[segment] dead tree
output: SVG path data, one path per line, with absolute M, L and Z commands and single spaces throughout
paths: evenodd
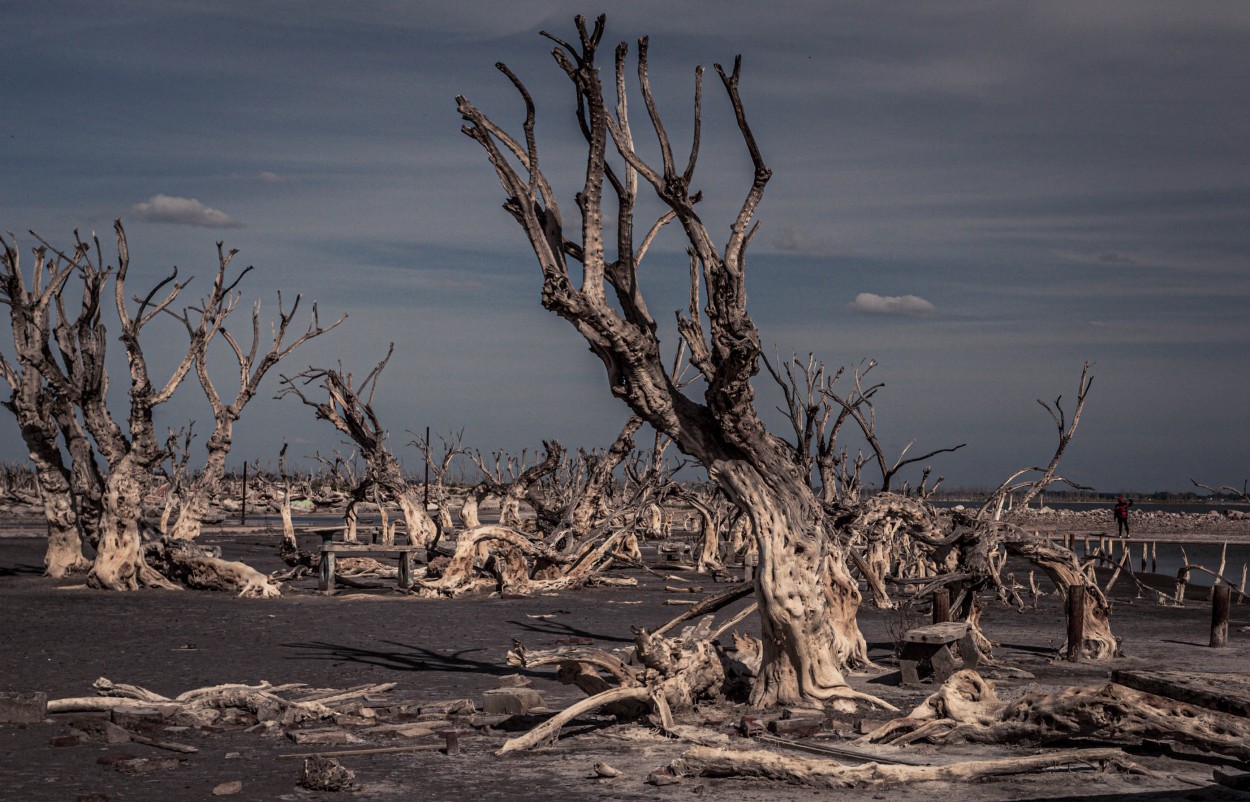
M 404 477 L 398 461 L 386 446 L 387 435 L 372 406 L 374 393 L 381 373 L 393 352 L 393 343 L 385 356 L 356 387 L 352 374 L 336 369 L 311 368 L 292 377 L 282 377 L 283 388 L 277 397 L 292 394 L 314 410 L 318 419 L 326 420 L 341 432 L 351 438 L 366 466 L 365 476 L 353 491 L 347 508 L 345 525 L 354 540 L 357 505 L 369 498 L 370 491 L 377 489 L 399 506 L 403 515 L 409 543 L 424 546 L 430 559 L 435 555 L 439 532 L 416 493 Z M 299 388 L 316 383 L 326 392 L 326 401 L 313 401 Z M 387 543 L 393 542 L 393 531 L 384 527 L 383 537 Z
M 1250 504 L 1250 480 L 1243 481 L 1243 486 L 1240 488 L 1230 485 L 1225 485 L 1214 487 L 1199 483 L 1192 479 L 1191 482 L 1195 487 L 1206 490 L 1214 496 L 1219 496 L 1223 494 L 1230 494 L 1242 504 Z
M 433 444 L 425 437 L 418 436 L 409 444 L 419 448 L 433 478 L 433 482 L 429 488 L 431 498 L 436 507 L 440 529 L 446 532 L 453 530 L 450 496 L 446 484 L 446 480 L 455 459 L 466 453 L 463 443 L 463 429 L 445 436 L 439 436 L 442 446 L 442 455 L 436 459 Z
M 466 454 L 482 474 L 483 479 L 474 487 L 461 510 L 462 520 L 469 529 L 477 524 L 477 507 L 487 498 L 493 496 L 499 499 L 499 525 L 517 529 L 522 525 L 521 504 L 528 496 L 532 487 L 558 469 L 566 451 L 558 441 L 543 441 L 545 457 L 526 468 L 526 451 L 518 457 L 499 451 L 492 453 L 493 464 L 478 450 L 466 451 Z
M 550 521 L 545 532 L 547 546 L 568 552 L 575 549 L 594 533 L 605 520 L 613 517 L 611 498 L 616 471 L 636 448 L 634 435 L 642 425 L 642 418 L 631 415 L 608 448 L 593 452 L 582 452 L 566 466 L 566 477 L 557 493 L 550 492 L 540 497 L 535 488 L 529 494 L 530 505 L 535 508 L 540 520 L 546 518 Z
M 194 481 L 188 484 L 180 497 L 179 514 L 171 535 L 180 539 L 193 539 L 199 535 L 206 515 L 226 470 L 226 461 L 233 442 L 233 428 L 247 404 L 254 396 L 268 371 L 306 342 L 337 327 L 346 317 L 341 317 L 326 327 L 319 323 L 317 305 L 313 302 L 309 327 L 293 341 L 286 342 L 289 328 L 299 309 L 301 296 L 297 295 L 289 312 L 285 310 L 280 292 L 278 296 L 278 320 L 270 326 L 270 345 L 263 355 L 259 352 L 261 341 L 261 306 L 258 301 L 252 307 L 250 343 L 247 348 L 224 325 L 226 319 L 236 307 L 241 296 L 234 290 L 252 267 L 245 268 L 232 282 L 227 279 L 228 268 L 238 249 L 225 250 L 218 241 L 218 268 L 211 291 L 197 310 L 187 310 L 175 315 L 185 326 L 191 339 L 203 342 L 195 357 L 195 372 L 213 413 L 214 427 L 205 444 L 207 454 L 204 466 Z M 226 403 L 209 374 L 209 349 L 218 333 L 228 346 L 236 362 L 239 382 L 233 400 Z
M 808 704 L 854 699 L 842 673 L 846 667 L 867 664 L 866 645 L 854 619 L 861 597 L 840 549 L 826 536 L 826 512 L 780 439 L 768 433 L 756 411 L 751 380 L 759 369 L 760 336 L 746 309 L 745 275 L 747 250 L 757 229 L 752 221 L 771 175 L 747 120 L 740 89 L 740 58 L 729 72 L 716 65 L 754 172 L 722 250 L 695 208 L 703 196 L 692 187 L 702 131 L 702 68 L 695 70 L 695 131 L 687 165 L 679 168 L 651 89 L 645 37 L 638 43 L 638 83 L 658 144 L 661 163 L 653 166 L 636 150 L 626 102 L 627 45 L 615 50 L 615 103 L 606 98 L 595 59 L 605 27 L 601 16 L 591 30 L 579 16 L 577 45 L 544 33 L 557 44 L 553 55 L 577 93 L 576 118 L 587 144 L 584 180 L 576 196 L 580 220 L 567 230 L 557 198 L 541 166 L 535 132 L 535 105 L 523 82 L 503 64 L 498 65 L 519 93 L 526 109 L 522 136 L 512 137 L 464 97 L 457 99 L 466 134 L 482 145 L 503 186 L 506 209 L 522 227 L 537 258 L 543 279 L 542 305 L 572 323 L 605 365 L 611 392 L 682 451 L 698 460 L 731 500 L 749 515 L 761 558 L 755 586 L 762 620 L 763 661 L 751 698 L 753 705 Z M 677 390 L 664 368 L 656 324 L 644 299 L 638 270 L 661 228 L 675 221 L 689 248 L 690 303 L 687 313 L 678 315 L 678 329 L 703 380 L 701 401 Z M 636 241 L 639 178 L 648 184 L 665 209 Z M 570 263 L 580 263 L 580 282 L 571 272 Z M 611 225 L 603 217 L 615 210 Z
M 80 527 L 97 552 L 88 574 L 89 585 L 125 591 L 142 586 L 241 589 L 245 595 L 275 596 L 278 589 L 246 565 L 225 562 L 188 548 L 170 552 L 162 544 L 144 543 L 143 499 L 161 465 L 171 452 L 156 436 L 154 411 L 171 397 L 225 319 L 218 309 L 206 307 L 196 325 L 188 327 L 190 338 L 182 358 L 163 385 L 152 383 L 141 335 L 147 324 L 168 311 L 185 285 L 177 281 L 177 269 L 136 301 L 137 307 L 132 314 L 126 295 L 130 258 L 122 222 L 116 220 L 117 266 L 106 267 L 98 238 L 89 243 L 76 236 L 74 248 L 67 254 L 42 241 L 37 257 L 41 265 L 49 252 L 59 260 L 52 273 L 59 278 L 46 284 L 57 313 L 48 338 L 47 302 L 42 303 L 45 319 L 41 348 L 30 350 L 28 364 L 36 369 L 52 400 L 52 414 L 71 459 L 70 485 Z M 128 414 L 124 431 L 108 407 L 108 375 L 105 367 L 106 333 L 100 312 L 110 279 L 115 307 L 130 374 Z M 77 274 L 84 289 L 77 316 L 66 313 L 64 284 L 69 270 Z M 148 556 L 158 557 L 173 573 L 159 571 L 149 564 Z M 102 476 L 95 461 L 93 446 L 108 465 Z
M 1022 490 L 1024 494 L 1019 503 L 1023 507 L 1047 487 L 1060 481 L 1078 489 L 1090 490 L 1056 474 L 1057 467 L 1079 424 L 1088 391 L 1092 385 L 1091 365 L 1085 362 L 1078 386 L 1076 401 L 1071 420 L 1068 420 L 1062 406 L 1062 396 L 1058 397 L 1052 405 L 1038 398 L 1037 403 L 1047 411 L 1056 427 L 1058 434 L 1058 444 L 1050 462 L 1044 467 L 1032 467 L 1019 470 L 1002 482 L 987 498 L 978 514 L 982 519 L 991 514 L 994 521 L 1001 518 L 1005 499 Z M 1037 474 L 1033 477 L 1025 478 L 1030 474 Z
M 161 387 L 153 385 L 140 338 L 143 328 L 174 302 L 184 285 L 178 282 L 176 269 L 141 298 L 133 315 L 126 301 L 126 282 L 130 261 L 125 233 L 119 220 L 115 224 L 118 260 L 116 268 L 105 268 L 98 238 L 91 245 L 78 240 L 71 255 L 60 252 L 42 243 L 80 273 L 88 298 L 83 303 L 85 312 L 72 327 L 64 316 L 56 332 L 64 366 L 49 358 L 40 364 L 40 371 L 57 392 L 73 399 L 87 431 L 108 465 L 102 497 L 97 554 L 87 578 L 89 585 L 117 590 L 130 590 L 141 586 L 174 587 L 178 586 L 146 564 L 142 553 L 142 499 L 165 453 L 155 431 L 154 410 L 169 400 L 189 370 L 203 341 L 193 338 L 181 360 Z M 123 431 L 107 407 L 107 376 L 104 365 L 105 330 L 99 319 L 99 306 L 110 273 L 113 277 L 113 296 L 130 371 L 128 431 Z
M 45 557 L 45 573 L 57 579 L 71 572 L 86 571 L 91 563 L 83 555 L 82 517 L 74 493 L 74 478 L 70 467 L 65 464 L 58 438 L 61 433 L 60 422 L 77 424 L 67 398 L 44 379 L 41 365 L 52 360 L 52 325 L 54 304 L 75 268 L 73 260 L 47 260 L 46 248 L 37 248 L 29 289 L 22 269 L 16 245 L 0 238 L 3 252 L 0 262 L 0 300 L 10 308 L 10 319 L 16 352 L 16 363 L 11 363 L 0 353 L 0 375 L 11 387 L 11 396 L 2 404 L 14 414 L 35 469 L 48 527 L 48 542 Z M 97 515 L 95 509 L 85 510 L 87 519 Z
M 733 516 L 734 509 L 720 490 L 719 486 L 712 483 L 686 484 L 675 492 L 675 496 L 691 506 L 699 517 L 699 544 L 695 550 L 695 569 L 697 573 L 716 572 L 725 568 L 721 553 L 722 542 L 727 539 L 729 524 Z

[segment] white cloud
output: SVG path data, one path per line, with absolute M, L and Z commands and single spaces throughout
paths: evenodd
M 262 171 L 256 176 L 259 180 L 265 183 L 276 184 L 285 184 L 290 182 L 290 179 L 284 176 L 268 171 Z
M 930 315 L 936 312 L 936 307 L 928 301 L 915 295 L 895 296 L 882 296 L 871 293 L 861 293 L 856 296 L 855 301 L 847 306 L 850 310 L 868 314 L 895 316 L 914 317 Z
M 243 227 L 241 222 L 223 212 L 209 207 L 197 200 L 158 194 L 146 201 L 135 205 L 132 210 L 137 217 L 148 222 L 180 224 L 212 228 L 232 228 Z

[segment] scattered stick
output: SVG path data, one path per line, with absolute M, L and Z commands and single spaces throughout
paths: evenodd
M 443 743 L 428 743 L 426 744 L 413 744 L 400 746 L 368 748 L 363 749 L 319 752 L 278 754 L 275 758 L 282 759 L 334 758 L 362 755 L 397 753 L 420 751 L 433 751 L 445 748 Z

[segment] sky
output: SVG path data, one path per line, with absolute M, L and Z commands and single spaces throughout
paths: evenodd
M 585 449 L 608 444 L 628 414 L 577 332 L 540 306 L 540 272 L 481 148 L 461 133 L 454 97 L 463 94 L 507 129 L 519 131 L 524 107 L 495 62 L 506 61 L 536 98 L 540 153 L 568 216 L 584 163 L 569 86 L 540 30 L 574 40 L 573 15 L 609 15 L 601 63 L 610 70 L 612 44 L 650 36 L 651 82 L 681 161 L 688 150 L 695 65 L 706 66 L 703 145 L 695 181 L 710 228 L 721 240 L 750 183 L 750 164 L 712 65 L 742 56 L 741 90 L 748 119 L 772 173 L 748 267 L 749 308 L 771 358 L 812 353 L 832 368 L 876 362 L 878 435 L 890 455 L 968 444 L 930 462 L 949 487 L 991 487 L 1019 468 L 1048 462 L 1057 434 L 1039 399 L 1072 409 L 1083 363 L 1092 362 L 1093 386 L 1061 474 L 1106 492 L 1192 489 L 1191 482 L 1241 485 L 1250 467 L 1250 3 L 1157 0 L 933 3 L 790 0 L 637 0 L 605 8 L 560 0 L 487 0 L 472 3 L 209 0 L 1 0 L 0 231 L 12 232 L 28 264 L 34 231 L 58 247 L 98 232 L 109 254 L 112 220 L 121 217 L 128 232 L 135 292 L 179 266 L 192 305 L 215 270 L 217 241 L 239 250 L 236 265 L 252 265 L 235 327 L 247 330 L 247 304 L 260 299 L 265 321 L 275 312 L 278 291 L 316 301 L 323 322 L 348 314 L 340 328 L 303 347 L 273 372 L 240 421 L 231 462 L 273 464 L 284 441 L 295 460 L 351 449 L 295 398 L 275 399 L 279 374 L 339 365 L 361 377 L 396 344 L 374 399 L 394 450 L 411 473 L 422 469 L 410 432 L 462 433 L 465 445 L 518 452 L 550 439 Z M 669 354 L 676 341 L 671 311 L 685 305 L 687 265 L 681 238 L 665 236 L 643 269 L 644 288 Z M 160 414 L 164 427 L 195 420 L 202 445 L 210 418 L 198 386 L 189 382 Z M 148 347 L 158 374 L 178 357 L 179 330 L 154 326 Z M 26 453 L 14 421 L 0 422 L 0 459 L 18 461 Z M 767 375 L 757 381 L 761 410 L 777 433 L 786 432 Z M 124 402 L 124 362 L 115 339 L 113 394 Z M 214 370 L 229 384 L 229 355 L 217 352 Z M 650 130 L 635 97 L 635 135 Z

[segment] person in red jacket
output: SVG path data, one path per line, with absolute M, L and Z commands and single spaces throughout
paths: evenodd
M 1114 517 L 1117 524 L 1117 536 L 1127 537 L 1129 534 L 1128 517 L 1129 509 L 1133 504 L 1132 500 L 1127 500 L 1122 496 L 1118 496 L 1116 504 L 1114 508 Z

